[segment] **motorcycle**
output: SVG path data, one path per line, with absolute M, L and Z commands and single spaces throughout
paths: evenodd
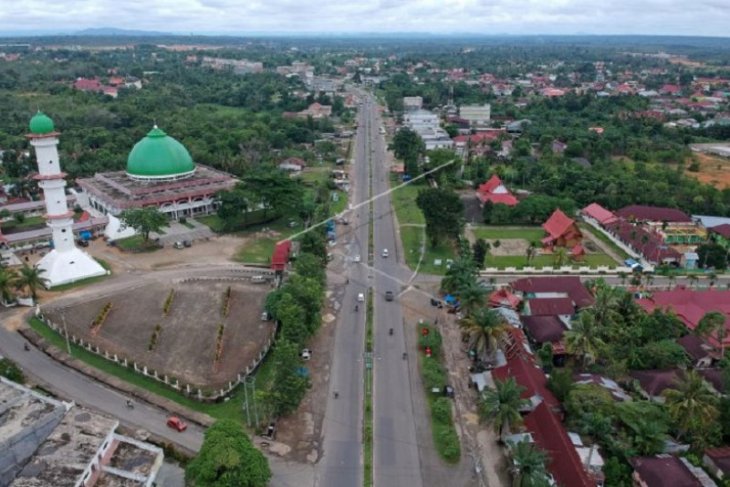
M 389 331 L 389 335 L 391 335 L 391 337 L 394 333 L 393 328 L 390 328 Z

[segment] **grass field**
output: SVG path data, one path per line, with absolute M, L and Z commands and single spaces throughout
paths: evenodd
M 425 220 L 420 210 L 416 204 L 416 199 L 420 190 L 425 188 L 424 186 L 408 185 L 390 194 L 391 200 L 397 216 L 399 225 L 408 224 L 425 224 Z M 391 187 L 399 184 L 394 178 L 391 182 Z
M 426 245 L 425 253 L 420 267 L 419 272 L 441 275 L 445 274 L 446 270 L 446 259 L 456 259 L 456 253 L 452 248 L 446 245 L 440 245 L 434 248 Z M 419 260 L 421 248 L 424 237 L 424 228 L 420 227 L 404 226 L 400 226 L 400 233 L 404 250 L 406 254 L 405 259 L 407 264 L 411 269 L 415 270 Z M 442 259 L 442 265 L 438 266 L 434 265 L 434 259 Z
M 145 242 L 142 235 L 135 235 L 127 238 L 116 240 L 116 246 L 122 250 L 140 252 L 151 252 L 159 249 L 160 247 L 154 243 L 151 238 L 149 241 Z
M 289 227 L 289 220 L 285 218 L 281 218 L 275 221 L 251 227 L 245 231 L 236 233 L 242 236 L 251 235 L 264 229 L 264 228 L 276 233 L 276 236 L 260 236 L 244 244 L 235 254 L 234 259 L 239 262 L 261 264 L 268 264 L 275 246 L 277 242 L 299 232 L 302 228 L 301 224 L 293 228 Z
M 196 217 L 195 220 L 209 227 L 213 232 L 220 233 L 224 231 L 223 221 L 219 218 L 217 214 L 212 214 L 206 216 Z
M 508 239 L 523 239 L 529 242 L 539 242 L 545 236 L 545 231 L 539 227 L 502 227 L 478 226 L 472 228 L 473 233 L 476 238 L 482 238 L 487 240 Z

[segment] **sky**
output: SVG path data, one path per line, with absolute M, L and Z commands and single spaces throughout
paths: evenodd
M 71 32 L 88 28 L 108 27 L 166 32 L 203 34 L 292 33 L 373 33 L 514 34 L 620 34 L 730 36 L 730 0 L 416 0 L 19 0 L 0 0 L 0 33 L 41 31 L 48 32 Z

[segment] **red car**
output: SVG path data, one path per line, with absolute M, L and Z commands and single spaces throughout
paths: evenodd
M 176 430 L 179 432 L 184 432 L 187 428 L 187 424 L 180 419 L 180 418 L 173 416 L 168 418 L 167 422 L 167 426 Z

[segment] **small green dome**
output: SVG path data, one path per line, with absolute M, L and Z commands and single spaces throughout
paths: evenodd
M 41 135 L 51 133 L 55 131 L 54 124 L 50 117 L 39 111 L 31 118 L 29 125 L 30 131 L 32 134 Z
M 177 140 L 169 136 L 162 130 L 155 126 L 147 135 L 134 146 L 128 157 L 126 172 L 132 177 L 145 178 L 163 178 L 192 173 L 195 169 L 195 165 L 187 149 Z

